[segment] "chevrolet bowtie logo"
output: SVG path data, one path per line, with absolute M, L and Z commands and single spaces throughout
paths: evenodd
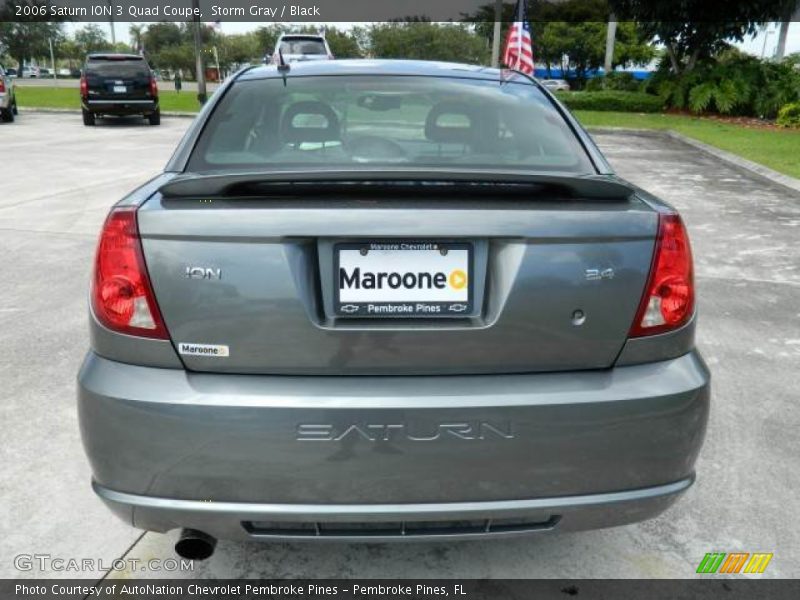
M 351 314 L 356 312 L 359 310 L 358 306 L 352 304 L 348 304 L 340 307 L 340 311 L 344 313 Z
M 448 311 L 455 312 L 462 312 L 466 310 L 467 310 L 467 306 L 464 304 L 453 304 L 448 307 Z

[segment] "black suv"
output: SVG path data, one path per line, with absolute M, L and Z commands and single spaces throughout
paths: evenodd
M 147 118 L 151 125 L 160 125 L 160 112 L 156 79 L 147 62 L 142 56 L 130 54 L 89 54 L 86 60 L 80 83 L 80 89 L 83 119 L 84 125 L 93 126 L 97 115 L 112 115 L 121 116 L 139 114 Z

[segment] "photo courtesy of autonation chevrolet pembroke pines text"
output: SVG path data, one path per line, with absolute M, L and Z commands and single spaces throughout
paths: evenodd
M 779 599 L 800 597 L 800 275 L 800 1 L 486 0 L 0 0 L 0 551 L 0 598 L 40 600 L 307 599 L 427 600 L 608 599 Z

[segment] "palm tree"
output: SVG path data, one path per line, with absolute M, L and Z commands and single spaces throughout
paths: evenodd
M 604 65 L 604 71 L 607 76 L 612 71 L 615 40 L 617 25 L 616 17 L 613 12 L 610 13 L 607 28 L 607 34 Z
M 134 51 L 139 52 L 143 51 L 142 44 L 142 38 L 145 31 L 145 25 L 131 24 L 129 28 L 131 39 L 131 44 Z
M 800 20 L 800 0 L 793 7 L 791 6 L 787 7 L 780 24 L 778 41 L 775 53 L 776 60 L 781 60 L 784 56 L 788 31 L 792 21 Z

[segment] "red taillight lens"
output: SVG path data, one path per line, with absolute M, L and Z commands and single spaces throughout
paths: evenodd
M 678 214 L 661 214 L 659 218 L 659 229 L 649 279 L 629 336 L 636 337 L 656 334 L 675 329 L 685 324 L 693 315 L 695 299 L 692 256 L 688 235 Z
M 158 94 L 158 88 L 156 79 L 153 76 L 150 80 L 150 94 L 155 98 Z
M 6 91 L 5 88 L 5 84 L 1 78 L 0 81 L 0 93 L 4 93 Z
M 145 266 L 136 217 L 135 208 L 120 208 L 112 211 L 105 222 L 98 245 L 91 297 L 94 314 L 103 325 L 116 332 L 138 336 L 161 339 L 170 339 L 154 297 Z
M 86 79 L 86 77 L 81 77 L 80 82 L 80 95 L 85 98 L 88 94 L 88 83 Z

